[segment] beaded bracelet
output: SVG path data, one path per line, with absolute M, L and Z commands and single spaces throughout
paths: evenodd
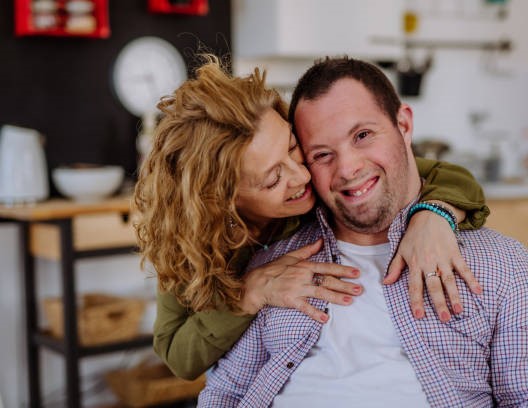
M 407 218 L 407 224 L 413 215 L 420 211 L 425 210 L 431 211 L 440 216 L 444 218 L 449 224 L 454 233 L 459 244 L 462 244 L 462 241 L 459 232 L 457 220 L 455 215 L 452 211 L 445 207 L 441 205 L 434 203 L 424 202 L 420 202 L 411 206 Z

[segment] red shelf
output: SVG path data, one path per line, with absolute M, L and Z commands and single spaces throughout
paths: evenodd
M 173 13 L 193 15 L 206 15 L 209 10 L 208 4 L 208 0 L 189 0 L 186 2 L 176 2 L 168 0 L 148 0 L 148 11 L 155 13 Z
M 91 15 L 95 16 L 96 25 L 93 31 L 88 32 L 67 30 L 65 23 L 68 15 L 65 9 L 66 0 L 55 0 L 59 6 L 56 15 L 58 21 L 57 27 L 44 29 L 33 26 L 33 13 L 31 7 L 33 0 L 15 0 L 15 36 L 43 36 L 66 37 L 106 38 L 110 37 L 110 31 L 108 9 L 108 0 L 91 0 L 94 4 L 94 9 Z

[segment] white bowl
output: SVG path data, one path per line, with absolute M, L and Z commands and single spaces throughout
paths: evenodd
M 87 202 L 100 200 L 112 194 L 121 186 L 124 176 L 124 168 L 117 166 L 102 166 L 100 167 L 77 168 L 73 167 L 61 167 L 57 168 L 52 171 L 52 179 L 57 190 L 62 194 L 75 200 Z

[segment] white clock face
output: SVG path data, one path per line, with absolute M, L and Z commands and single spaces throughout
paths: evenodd
M 172 93 L 188 77 L 185 63 L 179 52 L 167 41 L 157 37 L 142 37 L 129 42 L 120 52 L 114 65 L 112 79 L 115 92 L 120 101 L 129 112 L 137 116 L 156 110 L 156 105 L 162 96 Z

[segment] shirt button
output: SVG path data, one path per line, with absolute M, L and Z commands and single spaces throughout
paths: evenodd
M 338 257 L 337 255 L 333 255 L 332 257 L 333 263 L 338 263 Z
M 288 362 L 286 365 L 287 368 L 290 369 L 294 367 L 294 363 L 292 362 Z

